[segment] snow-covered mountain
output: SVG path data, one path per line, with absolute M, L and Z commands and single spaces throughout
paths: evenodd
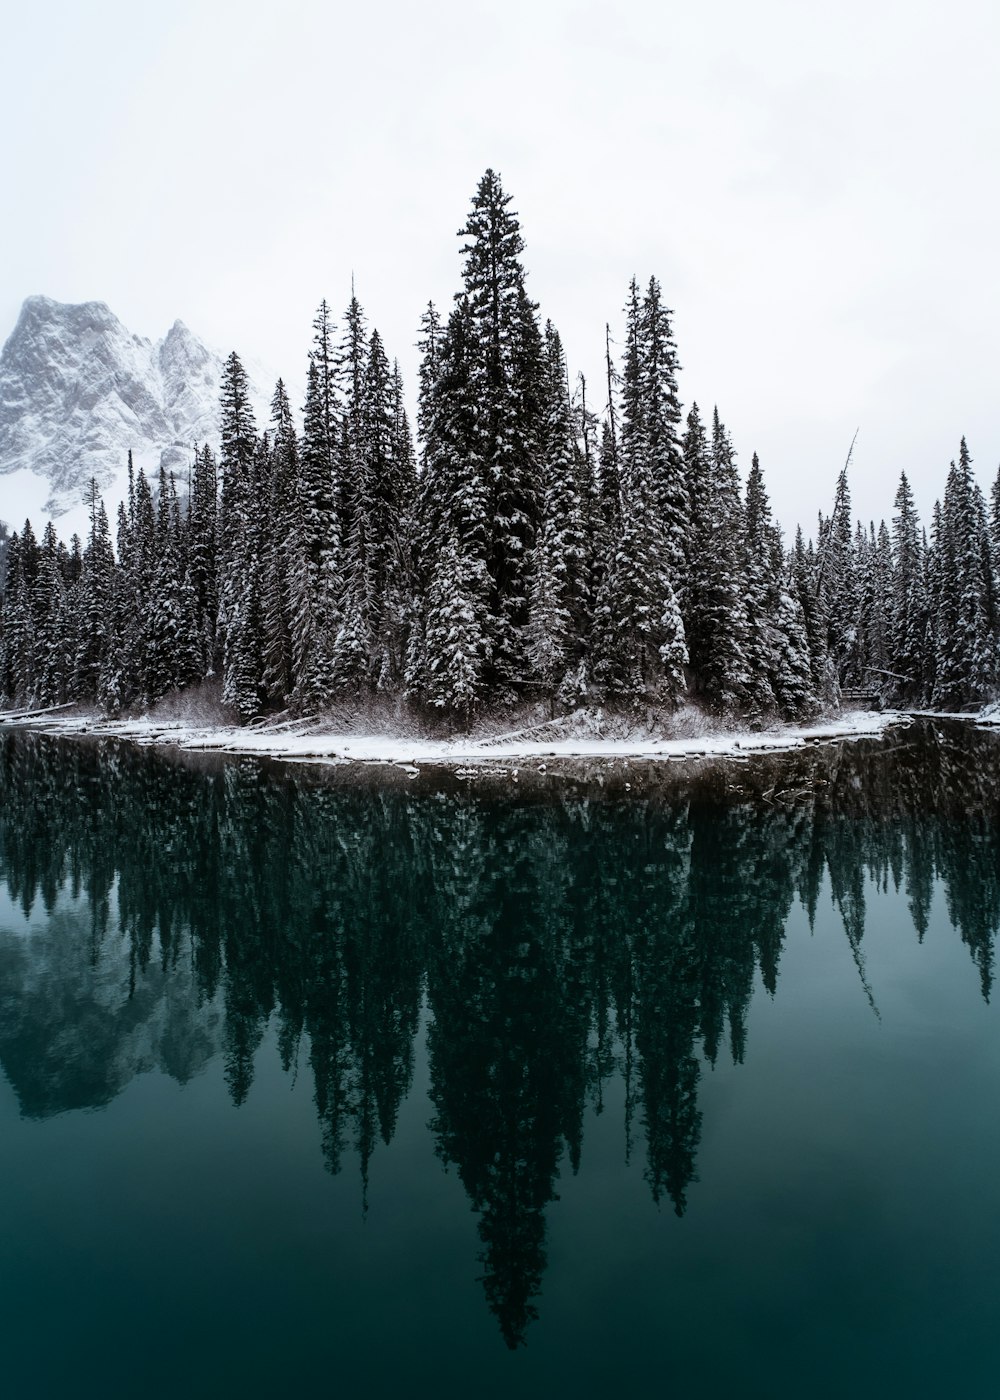
M 210 350 L 180 320 L 156 343 L 131 333 L 104 303 L 63 304 L 39 295 L 26 299 L 13 331 L 0 353 L 0 517 L 18 525 L 24 517 L 23 501 L 34 501 L 46 517 L 75 516 L 92 476 L 112 499 L 119 492 L 130 448 L 136 464 L 154 475 L 162 465 L 179 473 L 188 471 L 194 443 L 218 443 L 219 389 L 224 358 Z M 261 427 L 266 421 L 266 398 L 255 386 L 254 405 Z

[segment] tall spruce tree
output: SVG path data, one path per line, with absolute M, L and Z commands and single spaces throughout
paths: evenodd
M 263 684 L 271 704 L 282 704 L 294 688 L 293 635 L 297 618 L 292 585 L 301 542 L 301 527 L 298 490 L 299 466 L 298 444 L 289 399 L 283 381 L 278 379 L 271 404 L 272 426 L 271 452 L 265 489 L 267 500 L 266 517 L 267 525 L 263 546 L 262 610 L 263 614 Z
M 262 615 L 260 588 L 262 505 L 259 485 L 261 462 L 247 376 L 236 352 L 231 352 L 224 369 L 221 398 L 221 444 L 219 465 L 222 481 L 220 516 L 220 604 L 219 627 L 222 637 L 222 698 L 245 720 L 258 713 L 263 698 Z
M 655 507 L 660 515 L 667 555 L 665 560 L 676 590 L 682 594 L 686 581 L 691 505 L 685 478 L 680 438 L 681 409 L 677 383 L 679 365 L 671 324 L 671 312 L 663 304 L 660 283 L 651 276 L 642 301 L 638 325 L 640 389 L 642 400 L 642 419 Z
M 902 472 L 894 503 L 895 509 L 892 526 L 892 588 L 890 608 L 890 634 L 889 667 L 894 673 L 895 693 L 904 700 L 912 702 L 921 699 L 921 656 L 925 643 L 923 556 L 919 521 L 911 488 L 905 472 Z
M 951 463 L 935 544 L 937 571 L 936 629 L 939 652 L 932 702 L 943 708 L 956 708 L 991 696 L 997 679 L 996 636 L 991 634 L 987 605 L 990 587 L 987 570 L 988 554 L 983 538 L 986 528 L 986 512 L 981 492 L 971 473 L 971 456 L 963 436 L 958 463 Z
M 568 682 L 571 667 L 574 673 L 572 688 L 578 696 L 586 685 L 581 669 L 590 621 L 588 541 L 585 525 L 589 493 L 585 475 L 586 458 L 577 450 L 564 354 L 558 333 L 549 321 L 545 330 L 545 416 L 540 435 L 539 452 L 542 497 L 541 518 L 532 564 L 527 623 L 527 650 L 533 683 L 552 701 L 558 688 Z
M 685 617 L 685 633 L 696 687 L 712 709 L 731 710 L 740 705 L 750 681 L 747 663 L 747 624 L 745 600 L 743 509 L 733 450 L 716 408 L 713 418 L 711 445 L 706 442 L 696 404 L 689 414 L 683 448 L 683 461 L 690 525 Z
M 630 462 L 621 533 L 614 544 L 597 600 L 595 623 L 598 680 L 622 697 L 676 704 L 685 687 L 684 668 L 688 660 L 683 621 L 666 560 L 667 549 L 645 454 L 637 453 Z
M 541 340 L 535 306 L 527 296 L 521 255 L 524 247 L 516 214 L 497 174 L 488 169 L 478 186 L 468 218 L 458 234 L 462 239 L 464 297 L 468 310 L 472 378 L 476 409 L 475 431 L 478 459 L 482 464 L 487 492 L 488 564 L 491 586 L 491 687 L 497 700 L 515 695 L 526 680 L 524 641 L 532 556 L 539 511 L 538 452 L 541 409 Z
M 840 686 L 858 686 L 863 679 L 858 622 L 860 602 L 859 598 L 850 489 L 846 464 L 838 477 L 832 514 L 828 519 L 821 519 L 817 555 L 816 585 L 821 609 L 825 616 L 827 629 L 826 650 L 829 662 L 828 698 L 837 698 Z
M 481 444 L 477 421 L 475 335 L 468 301 L 459 299 L 437 348 L 437 375 L 422 407 L 428 426 L 416 504 L 415 577 L 422 604 L 422 625 L 411 633 L 406 672 L 407 688 L 439 709 L 460 712 L 468 720 L 486 694 L 493 619 L 490 609 L 488 486 L 479 451 Z
M 80 634 L 74 662 L 73 690 L 77 699 L 92 703 L 97 700 L 101 673 L 110 644 L 114 622 L 113 603 L 115 580 L 115 562 L 106 510 L 98 492 L 96 480 L 91 479 L 89 494 L 90 526 L 87 545 L 83 555 L 81 581 Z

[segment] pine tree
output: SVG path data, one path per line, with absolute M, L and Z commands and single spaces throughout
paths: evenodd
M 247 378 L 238 356 L 233 352 L 225 364 L 221 400 L 221 447 L 219 464 L 222 480 L 220 519 L 220 606 L 219 627 L 222 637 L 223 700 L 246 720 L 259 712 L 263 694 L 262 673 L 263 630 L 259 572 L 260 563 L 261 499 L 259 480 L 263 473 Z
M 789 581 L 782 580 L 778 586 L 773 612 L 773 630 L 776 655 L 772 686 L 782 717 L 787 720 L 801 720 L 811 717 L 820 706 L 813 676 L 806 618 L 796 591 Z
M 444 331 L 439 312 L 431 300 L 420 317 L 418 338 L 416 345 L 420 355 L 418 382 L 417 428 L 421 441 L 426 441 L 430 431 L 434 391 L 440 371 L 440 353 Z
M 986 511 L 979 487 L 972 478 L 970 454 L 963 436 L 958 464 L 951 463 L 935 546 L 937 554 L 938 586 L 936 628 L 939 653 L 932 703 L 942 708 L 953 708 L 990 697 L 996 684 L 997 670 L 996 640 L 990 629 L 987 606 L 990 585 L 984 565 L 989 557 L 982 538 L 986 530 Z
M 516 215 L 497 175 L 489 169 L 478 186 L 467 221 L 458 234 L 467 240 L 462 246 L 464 291 L 467 304 L 476 420 L 477 455 L 485 475 L 489 531 L 488 565 L 491 581 L 491 683 L 496 700 L 515 694 L 525 681 L 524 632 L 528 604 L 529 574 L 539 510 L 538 459 L 542 346 L 535 306 L 526 295 L 521 257 L 524 245 Z
M 679 430 L 682 415 L 677 386 L 678 361 L 671 325 L 671 312 L 663 305 L 660 286 L 656 278 L 651 276 L 642 303 L 638 326 L 640 388 L 642 400 L 642 420 L 655 506 L 660 514 L 667 553 L 665 561 L 677 591 L 683 593 L 687 569 L 687 544 L 690 537 L 690 501 L 686 485 Z
M 424 693 L 430 705 L 462 716 L 468 729 L 472 715 L 485 694 L 484 673 L 488 655 L 479 606 L 484 570 L 476 569 L 477 560 L 464 551 L 450 527 L 432 573 L 426 616 L 426 668 L 424 678 Z
M 80 636 L 75 658 L 73 687 L 75 698 L 92 703 L 97 699 L 101 672 L 109 646 L 115 620 L 112 609 L 116 568 L 106 510 L 97 490 L 96 480 L 92 479 L 89 492 L 90 526 L 87 546 L 83 555 L 80 588 L 81 597 Z
M 575 673 L 572 687 L 578 694 L 585 684 L 580 672 L 590 620 L 588 543 L 585 524 L 588 490 L 583 471 L 585 460 L 577 450 L 564 356 L 559 335 L 549 321 L 545 331 L 545 414 L 540 436 L 540 463 L 542 494 L 541 527 L 533 554 L 527 623 L 527 657 L 534 683 L 553 701 L 556 690 L 567 680 L 571 666 Z
M 391 386 L 390 468 L 383 501 L 389 545 L 383 552 L 385 573 L 381 583 L 382 601 L 380 631 L 376 640 L 378 655 L 376 683 L 380 689 L 398 686 L 404 677 L 409 632 L 413 624 L 415 590 L 413 541 L 417 480 L 414 447 L 405 405 L 404 387 L 398 362 L 394 361 Z
M 291 651 L 296 703 L 302 709 L 324 704 L 331 694 L 332 680 L 331 648 L 339 621 L 338 587 L 344 552 L 333 462 L 337 448 L 327 435 L 334 427 L 326 421 L 323 378 L 315 360 L 309 365 L 301 451 L 298 458 L 297 496 L 294 531 L 290 536 L 289 584 L 292 615 Z
M 821 520 L 818 549 L 817 576 L 820 604 L 827 623 L 826 651 L 830 662 L 834 689 L 862 684 L 862 666 L 858 620 L 860 603 L 857 578 L 850 490 L 846 464 L 838 478 L 832 515 L 828 520 Z
M 630 462 L 627 497 L 623 503 L 623 527 L 606 570 L 597 601 L 595 623 L 598 679 L 617 694 L 634 699 L 648 698 L 676 704 L 685 686 L 684 669 L 688 659 L 683 623 L 672 581 L 664 562 L 668 553 L 644 453 L 637 453 Z
M 791 565 L 791 592 L 802 613 L 808 647 L 811 681 L 814 694 L 821 699 L 829 699 L 831 670 L 827 647 L 829 630 L 824 594 L 812 542 L 806 547 L 800 526 L 798 527 Z
M 355 293 L 352 280 L 352 295 L 344 315 L 344 328 L 336 357 L 336 371 L 341 400 L 341 426 L 338 445 L 338 490 L 336 502 L 339 548 L 342 556 L 349 549 L 353 525 L 353 515 L 361 486 L 364 469 L 362 452 L 364 383 L 366 374 L 368 341 L 365 314 Z
M 758 456 L 754 453 L 747 481 L 744 514 L 744 556 L 747 671 L 746 702 L 749 713 L 756 716 L 765 714 L 775 708 L 777 701 L 774 686 L 775 674 L 781 663 L 776 651 L 775 625 L 779 620 L 773 616 L 775 585 L 772 568 L 774 556 L 774 528 Z M 790 594 L 789 605 L 794 616 L 797 601 Z
M 263 544 L 262 610 L 263 614 L 263 684 L 269 701 L 273 704 L 284 704 L 294 687 L 293 636 L 296 620 L 293 585 L 301 537 L 298 490 L 299 480 L 299 459 L 297 439 L 288 397 L 283 381 L 278 379 L 271 403 L 273 434 L 266 486 L 267 504 L 267 527 Z
M 733 709 L 741 702 L 750 679 L 746 663 L 747 625 L 745 606 L 744 551 L 742 503 L 732 447 L 716 408 L 714 412 L 711 447 L 706 443 L 696 404 L 689 414 L 683 449 L 683 463 L 688 492 L 690 529 L 685 613 L 685 630 L 695 684 L 710 706 L 719 710 Z
M 195 455 L 187 523 L 187 556 L 200 631 L 203 674 L 209 674 L 217 661 L 215 635 L 219 606 L 217 563 L 218 501 L 218 476 L 215 457 L 206 443 Z
M 877 533 L 873 521 L 866 532 L 858 522 L 855 538 L 855 554 L 859 609 L 858 620 L 858 650 L 860 675 L 866 687 L 887 690 L 890 678 L 887 673 L 891 648 L 892 549 L 888 529 L 883 520 Z
M 920 528 L 911 488 L 904 471 L 896 495 L 892 531 L 892 587 L 890 607 L 890 626 L 889 667 L 895 674 L 895 693 L 905 700 L 916 701 L 920 694 L 921 654 L 925 645 L 923 609 L 923 576 Z
M 438 349 L 438 374 L 426 402 L 428 428 L 415 512 L 414 565 L 418 595 L 422 600 L 422 626 L 413 630 L 408 648 L 406 679 L 409 692 L 423 695 L 434 707 L 463 712 L 468 719 L 485 694 L 491 645 L 490 580 L 487 564 L 489 546 L 486 478 L 478 447 L 473 330 L 467 301 L 458 301 Z
M 159 481 L 153 586 L 148 608 L 149 616 L 145 684 L 146 700 L 152 704 L 171 691 L 184 688 L 202 679 L 202 636 L 198 617 L 197 600 L 189 568 L 185 563 L 175 482 L 161 466 Z
M 38 551 L 30 521 L 26 521 L 20 536 L 15 532 L 12 536 L 7 551 L 4 597 L 2 670 L 0 674 L 0 687 L 11 703 L 30 706 L 34 694 L 36 671 L 36 627 L 32 604 L 32 594 L 38 574 Z
M 68 599 L 61 566 L 59 544 L 54 527 L 49 521 L 43 534 L 39 555 L 39 565 L 33 592 L 35 674 L 33 699 L 40 707 L 60 704 L 68 698 L 72 688 L 75 639 L 71 603 Z

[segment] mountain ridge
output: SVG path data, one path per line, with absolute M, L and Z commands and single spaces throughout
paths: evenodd
M 123 477 L 130 449 L 137 465 L 149 472 L 187 470 L 195 444 L 218 441 L 219 387 L 225 357 L 210 348 L 179 319 L 155 342 L 130 331 L 104 301 L 62 303 L 39 293 L 25 299 L 15 325 L 0 352 L 0 516 L 10 518 L 3 508 L 5 479 L 24 471 L 48 483 L 45 511 L 55 519 L 78 506 L 93 476 L 102 491 L 113 491 Z M 254 407 L 262 424 L 266 419 L 267 399 L 252 383 Z

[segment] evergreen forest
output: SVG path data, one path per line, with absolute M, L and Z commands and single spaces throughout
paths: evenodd
M 338 325 L 324 300 L 315 316 L 300 429 L 283 381 L 276 384 L 267 425 L 255 421 L 247 375 L 235 351 L 224 366 L 218 443 L 195 448 L 188 481 L 133 471 L 114 528 L 92 482 L 87 540 L 61 541 L 53 525 L 0 533 L 0 701 L 29 709 L 77 702 L 117 716 L 207 682 L 240 721 L 287 711 L 304 716 L 385 697 L 455 728 L 487 712 L 529 701 L 557 716 L 584 704 L 673 709 L 685 698 L 722 717 L 802 719 L 839 702 L 844 691 L 876 692 L 888 704 L 954 709 L 988 702 L 1000 689 L 1000 474 L 987 503 L 963 437 L 927 529 L 903 474 L 889 524 L 855 522 L 845 464 L 828 513 L 789 543 L 775 524 L 757 455 L 743 482 L 720 410 L 681 404 L 672 317 L 656 277 L 628 287 L 620 355 L 606 327 L 604 383 L 571 378 L 559 333 L 528 294 L 519 221 L 496 173 L 485 172 L 461 230 L 461 287 L 446 314 L 430 302 L 420 319 L 416 433 L 409 423 L 401 374 L 354 293 Z

